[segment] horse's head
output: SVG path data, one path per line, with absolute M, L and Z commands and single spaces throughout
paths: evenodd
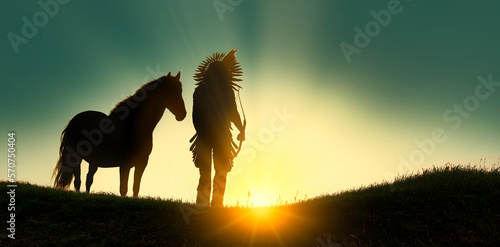
M 177 121 L 181 121 L 185 118 L 187 113 L 186 111 L 184 102 L 182 96 L 182 84 L 179 79 L 180 79 L 180 71 L 174 78 L 170 73 L 165 77 L 163 79 L 160 86 L 164 90 L 166 97 L 166 108 L 170 110 L 175 116 Z

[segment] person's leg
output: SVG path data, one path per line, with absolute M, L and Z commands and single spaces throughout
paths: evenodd
M 207 168 L 205 167 L 201 168 L 199 168 L 200 176 L 199 182 L 197 190 L 197 196 L 196 203 L 200 205 L 201 206 L 208 206 L 209 204 L 210 197 L 211 191 L 211 168 L 209 167 Z
M 197 189 L 197 194 L 196 203 L 204 207 L 209 205 L 211 189 L 211 148 L 206 147 L 201 145 L 196 148 L 196 154 L 195 165 L 199 168 L 200 176 L 199 183 Z
M 213 193 L 211 205 L 213 207 L 223 207 L 223 201 L 226 185 L 227 178 L 227 174 L 231 169 L 232 164 L 232 160 L 230 154 L 230 147 L 215 147 L 213 153 L 214 151 L 213 157 L 214 161 L 215 175 L 213 185 Z
M 227 176 L 227 172 L 225 171 L 218 171 L 216 170 L 214 179 L 213 188 L 213 195 L 211 205 L 213 207 L 222 207 L 223 205 L 223 200 L 225 191 Z

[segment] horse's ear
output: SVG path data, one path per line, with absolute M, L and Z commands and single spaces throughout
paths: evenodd
M 171 77 L 171 72 L 169 72 L 167 76 L 167 77 Z
M 180 70 L 177 75 L 175 77 L 178 81 L 180 78 L 180 74 L 181 76 Z

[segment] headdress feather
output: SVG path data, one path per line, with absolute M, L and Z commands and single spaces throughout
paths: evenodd
M 239 63 L 236 59 L 235 52 L 239 50 L 233 48 L 228 54 L 217 52 L 206 58 L 198 67 L 195 73 L 194 77 L 195 81 L 197 81 L 196 85 L 203 83 L 206 72 L 210 65 L 215 62 L 222 62 L 222 63 L 228 71 L 230 79 L 229 83 L 233 89 L 237 90 L 242 87 L 234 82 L 243 81 L 237 77 L 242 76 L 242 71 Z

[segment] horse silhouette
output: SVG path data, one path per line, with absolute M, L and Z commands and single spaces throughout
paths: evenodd
M 59 151 L 60 156 L 53 173 L 55 188 L 68 189 L 74 176 L 75 177 L 74 186 L 76 191 L 80 190 L 81 181 L 80 174 L 82 158 L 90 164 L 86 182 L 86 191 L 88 194 L 93 181 L 93 177 L 99 167 L 119 167 L 120 177 L 120 196 L 126 196 L 130 169 L 135 166 L 133 190 L 133 196 L 137 198 L 139 191 L 141 178 L 147 164 L 153 146 L 152 135 L 154 129 L 164 113 L 166 107 L 175 115 L 177 121 L 182 121 L 186 115 L 185 105 L 182 96 L 182 86 L 179 73 L 174 77 L 170 74 L 145 84 L 132 95 L 116 105 L 109 115 L 95 111 L 88 111 L 82 112 L 73 117 L 63 131 L 61 137 L 61 143 Z

